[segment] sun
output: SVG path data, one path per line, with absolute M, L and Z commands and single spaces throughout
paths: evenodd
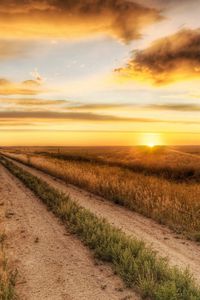
M 149 142 L 148 144 L 147 142 L 147 146 L 151 148 L 155 147 L 157 145 L 153 142 Z
M 152 133 L 146 133 L 142 135 L 140 141 L 141 141 L 141 145 L 144 145 L 150 148 L 153 148 L 157 146 L 162 144 L 162 140 L 160 134 Z

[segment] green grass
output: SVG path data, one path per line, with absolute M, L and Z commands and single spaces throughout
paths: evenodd
M 120 230 L 110 225 L 106 220 L 99 218 L 88 210 L 81 207 L 74 202 L 68 197 L 50 186 L 44 181 L 38 178 L 7 160 L 2 158 L 1 160 L 5 167 L 13 173 L 17 177 L 41 199 L 63 222 L 69 229 L 81 239 L 83 243 L 93 251 L 94 255 L 103 261 L 108 262 L 112 265 L 114 272 L 120 276 L 128 287 L 133 288 L 138 291 L 143 299 L 168 300 L 200 300 L 200 290 L 195 284 L 191 276 L 187 271 L 183 272 L 175 268 L 169 267 L 167 260 L 159 257 L 151 248 L 146 247 L 144 243 L 136 239 L 131 238 L 127 236 Z
M 10 268 L 5 253 L 5 241 L 6 237 L 5 234 L 1 233 L 0 234 L 0 300 L 13 300 L 17 299 L 17 297 L 15 291 L 15 284 L 17 272 L 15 271 L 14 273 Z

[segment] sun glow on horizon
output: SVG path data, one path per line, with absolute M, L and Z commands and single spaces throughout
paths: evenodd
M 156 146 L 157 145 L 152 142 L 151 142 L 146 145 L 151 148 L 152 148 Z
M 154 133 L 146 133 L 142 135 L 140 139 L 140 144 L 142 145 L 146 145 L 148 147 L 152 148 L 156 146 L 163 145 L 163 142 L 161 137 L 160 134 Z

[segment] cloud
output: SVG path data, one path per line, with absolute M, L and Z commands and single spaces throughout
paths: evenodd
M 46 106 L 63 105 L 68 103 L 70 101 L 64 100 L 50 100 L 35 98 L 15 98 L 1 98 L 0 101 L 1 103 L 8 104 L 16 105 L 27 106 Z
M 50 108 L 59 110 L 65 111 L 84 111 L 88 112 L 102 110 L 128 109 L 131 107 L 135 107 L 138 105 L 125 103 L 120 104 L 112 103 L 88 103 L 82 104 L 84 103 L 77 102 L 70 100 L 58 100 L 52 99 L 54 100 L 48 99 L 19 97 L 20 98 L 0 98 L 0 102 L 5 105 L 11 107 L 16 107 L 17 109 L 26 110 L 26 107 L 35 109 L 40 110 L 44 108 L 45 110 Z
M 72 104 L 66 107 L 67 110 L 80 110 L 78 111 L 85 110 L 104 110 L 119 109 L 126 108 L 134 105 L 129 104 L 125 104 L 107 103 L 97 103 L 95 104 L 80 104 L 74 105 Z
M 14 121 L 15 122 L 11 121 L 5 122 L 0 121 L 0 127 L 15 127 L 16 129 L 16 126 L 29 126 L 33 125 L 35 126 L 36 124 L 28 122 L 24 122 L 16 121 L 18 122 Z
M 143 104 L 135 103 L 136 104 L 126 103 L 119 103 L 121 104 L 109 103 L 85 104 L 73 105 L 73 103 L 69 101 L 69 106 L 66 107 L 67 110 L 83 111 L 108 110 L 123 110 L 129 111 L 132 109 L 136 110 L 139 109 L 149 109 L 162 110 L 187 111 L 191 111 L 195 112 L 196 111 L 200 111 L 200 105 L 192 103 L 181 104 L 179 103 L 171 103 L 159 104 L 155 103 L 147 105 Z
M 132 118 L 124 117 L 109 115 L 104 115 L 87 112 L 83 112 L 79 113 L 71 112 L 61 113 L 63 112 L 39 111 L 24 111 L 20 112 L 16 111 L 0 111 L 0 119 L 3 118 L 12 118 L 17 119 L 15 118 L 24 119 L 37 119 L 60 120 L 64 120 L 95 121 L 101 121 L 132 122 L 143 122 L 147 123 L 152 122 L 160 122 L 160 120 L 145 118 Z
M 116 37 L 125 42 L 128 42 L 141 36 L 141 32 L 143 28 L 153 23 L 162 19 L 161 15 L 159 10 L 152 8 L 127 0 L 70 0 L 46 0 L 41 1 L 31 0 L 20 0 L 16 1 L 10 0 L 2 0 L 0 7 L 0 36 L 12 37 L 30 38 L 35 37 L 58 38 L 71 38 L 102 33 Z
M 200 78 L 200 29 L 193 30 L 185 29 L 173 35 L 154 41 L 151 46 L 143 50 L 134 51 L 131 58 L 126 66 L 115 70 L 119 75 L 119 76 L 125 80 L 133 80 L 146 81 L 156 85 L 163 85 L 179 81 L 188 80 L 196 78 Z
M 45 80 L 40 74 L 37 69 L 36 67 L 34 70 L 34 72 L 33 70 L 30 74 L 34 79 L 36 81 L 40 83 L 41 83 Z
M 137 0 L 135 1 L 143 5 L 156 8 L 165 9 L 170 7 L 171 8 L 178 8 L 176 7 L 180 5 L 180 0 L 169 0 L 165 1 L 161 0 Z M 198 5 L 198 0 L 181 0 L 181 7 L 190 6 L 193 4 Z
M 191 93 L 189 96 L 193 98 L 199 99 L 200 98 L 200 94 L 196 93 Z
M 11 59 L 17 57 L 26 57 L 28 52 L 33 49 L 33 43 L 29 42 L 13 40 L 4 39 L 0 39 L 0 60 Z
M 78 113 L 70 112 L 64 113 L 60 112 L 42 111 L 0 111 L 0 121 L 4 119 L 16 120 L 19 119 L 21 123 L 23 119 L 27 119 L 36 122 L 36 121 L 48 122 L 56 121 L 65 122 L 69 120 L 72 121 L 81 121 L 104 122 L 118 122 L 141 123 L 159 123 L 180 124 L 180 123 L 187 124 L 200 124 L 200 121 L 170 120 L 165 120 L 149 118 L 143 118 L 125 117 L 110 115 L 106 115 L 98 114 L 87 112 Z
M 194 104 L 184 104 L 174 103 L 171 103 L 167 104 L 152 104 L 145 107 L 152 109 L 164 110 L 181 111 L 191 111 L 196 112 L 200 111 L 200 105 Z
M 18 83 L 10 81 L 4 78 L 0 78 L 0 95 L 36 95 L 41 93 L 46 92 L 45 90 L 38 81 L 34 80 L 28 80 L 21 82 Z

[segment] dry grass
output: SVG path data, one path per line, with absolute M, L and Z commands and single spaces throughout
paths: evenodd
M 188 237 L 197 241 L 200 240 L 200 184 L 177 183 L 168 181 L 160 178 L 136 173 L 123 168 L 104 165 L 92 162 L 63 160 L 36 155 L 29 156 L 22 154 L 9 154 L 9 155 L 48 173 L 61 179 L 68 183 L 71 183 L 96 194 L 104 197 L 114 202 L 125 206 L 170 227 L 170 228 L 179 233 L 183 233 Z
M 106 164 L 112 166 L 119 166 L 139 173 L 161 177 L 169 180 L 183 182 L 185 181 L 200 182 L 200 158 L 185 152 L 179 151 L 179 148 L 157 147 L 152 148 L 146 147 L 117 147 L 113 148 L 96 148 L 86 151 L 87 148 L 83 151 L 79 148 L 74 151 L 67 149 L 54 152 L 47 151 L 45 155 L 63 159 L 81 161 L 87 161 Z M 191 147 L 192 150 L 194 147 Z
M 132 238 L 128 237 L 120 230 L 112 226 L 103 219 L 97 217 L 88 210 L 81 207 L 74 202 L 67 196 L 61 193 L 50 186 L 44 181 L 26 171 L 7 160 L 2 159 L 2 163 L 29 188 L 38 196 L 42 199 L 55 214 L 62 219 L 65 224 L 91 249 L 98 258 L 111 263 L 115 272 L 120 276 L 128 286 L 138 290 L 142 299 L 157 300 L 200 300 L 200 291 L 187 271 L 184 273 L 175 268 L 170 268 L 166 260 L 158 257 L 155 252 L 145 246 L 144 243 Z
M 62 147 L 58 148 L 54 147 L 44 147 L 16 148 L 8 149 L 18 154 L 22 153 L 27 154 L 41 154 L 50 157 L 65 160 L 69 160 L 86 162 L 90 162 L 112 166 L 122 167 L 138 173 L 160 177 L 177 182 L 196 182 L 200 183 L 200 146 L 164 147 L 159 146 L 152 148 L 142 146 L 138 147 Z
M 17 299 L 15 292 L 15 288 L 16 272 L 14 272 L 10 269 L 5 253 L 5 249 L 4 244 L 6 236 L 2 233 L 0 233 L 0 299 L 3 300 L 13 300 Z

